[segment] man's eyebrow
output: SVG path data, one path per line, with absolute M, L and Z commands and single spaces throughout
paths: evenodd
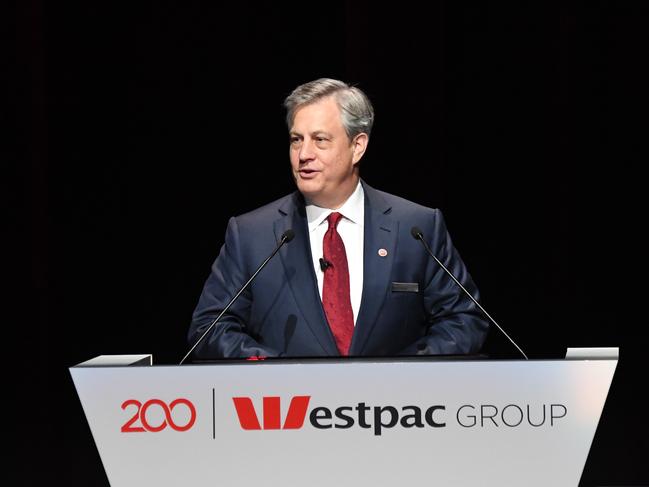
M 323 130 L 317 130 L 311 133 L 312 138 L 313 137 L 318 136 L 325 136 L 329 138 L 333 137 L 332 136 L 332 134 Z
M 310 137 L 315 137 L 324 136 L 328 138 L 332 138 L 333 136 L 332 134 L 324 130 L 317 130 L 310 133 Z M 294 130 L 289 131 L 289 137 L 303 137 L 305 136 L 301 133 Z

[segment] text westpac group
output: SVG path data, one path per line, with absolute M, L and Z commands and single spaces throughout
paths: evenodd
M 360 428 L 370 430 L 377 436 L 383 435 L 384 429 L 401 428 L 445 428 L 450 422 L 464 428 L 508 428 L 527 427 L 536 428 L 557 426 L 560 419 L 567 415 L 568 409 L 564 404 L 555 403 L 547 404 L 522 404 L 510 403 L 501 405 L 487 404 L 464 404 L 450 408 L 443 404 L 422 406 L 412 405 L 395 406 L 391 405 L 370 405 L 362 401 L 354 405 L 343 405 L 334 407 L 318 406 L 308 409 L 312 396 L 292 396 L 284 421 L 281 420 L 281 398 L 277 396 L 269 396 L 263 397 L 261 421 L 250 397 L 236 397 L 232 398 L 241 427 L 245 430 L 287 430 L 301 429 L 307 417 L 311 426 L 319 430 Z

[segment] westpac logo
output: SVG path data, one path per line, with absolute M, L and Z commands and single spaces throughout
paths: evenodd
M 439 422 L 436 413 L 445 410 L 445 406 L 435 405 L 423 410 L 416 406 L 404 406 L 400 410 L 392 406 L 369 406 L 364 402 L 359 402 L 356 406 L 346 405 L 331 409 L 323 406 L 313 407 L 308 416 L 310 425 L 316 429 L 349 429 L 355 426 L 365 429 L 373 429 L 375 435 L 380 436 L 385 428 L 392 428 L 399 425 L 406 428 L 427 426 L 438 428 L 447 426 L 444 422 Z M 277 396 L 263 397 L 262 413 L 263 427 L 250 397 L 232 397 L 240 424 L 243 430 L 260 430 L 299 429 L 303 427 L 306 418 L 311 396 L 292 396 L 283 425 L 282 423 L 281 398 Z
M 248 397 L 234 397 L 233 400 L 241 427 L 245 430 L 256 430 L 299 429 L 303 426 L 307 410 L 311 396 L 296 396 L 292 397 L 283 425 L 281 423 L 281 397 L 273 396 L 263 397 L 263 429 L 256 412 L 252 400 Z

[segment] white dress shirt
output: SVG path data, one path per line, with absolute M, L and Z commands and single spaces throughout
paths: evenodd
M 361 302 L 363 283 L 363 255 L 364 233 L 364 192 L 360 180 L 356 189 L 343 205 L 335 210 L 319 207 L 307 201 L 306 210 L 313 263 L 317 279 L 319 292 L 322 300 L 324 274 L 321 269 L 319 260 L 323 255 L 323 239 L 328 227 L 327 217 L 333 212 L 338 212 L 343 215 L 336 228 L 343 241 L 347 257 L 350 280 L 350 297 L 355 325 Z

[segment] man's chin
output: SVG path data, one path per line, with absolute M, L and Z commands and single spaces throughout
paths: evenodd
M 320 194 L 322 190 L 322 185 L 316 181 L 306 180 L 299 180 L 298 178 L 297 184 L 298 190 L 308 199 L 312 199 Z

